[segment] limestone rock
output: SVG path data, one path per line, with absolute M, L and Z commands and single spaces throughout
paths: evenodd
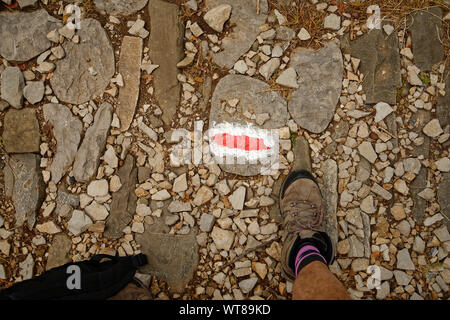
M 383 101 L 391 105 L 396 105 L 397 89 L 401 87 L 402 83 L 400 69 L 400 59 L 398 39 L 397 34 L 393 33 L 386 37 L 382 30 L 374 29 L 351 42 L 347 34 L 341 41 L 341 46 L 344 53 L 348 53 L 352 56 L 361 60 L 359 71 L 363 74 L 372 76 L 365 76 L 362 83 L 366 98 L 365 103 L 369 104 L 376 103 Z
M 37 119 L 35 109 L 25 108 L 20 110 L 10 109 L 6 114 L 4 121 L 4 130 L 2 136 L 4 140 L 4 146 L 7 153 L 27 153 L 34 152 L 38 153 L 40 149 L 40 137 L 39 124 Z
M 235 235 L 234 236 L 234 232 L 230 231 L 224 230 L 218 227 L 214 227 L 211 233 L 211 236 L 218 250 L 230 250 L 230 249 L 233 244 Z
M 45 196 L 45 186 L 40 169 L 40 156 L 35 154 L 25 153 L 23 154 L 15 154 L 10 156 L 10 160 L 5 168 L 5 175 L 8 175 L 12 178 L 11 185 L 7 182 L 6 187 L 7 193 L 11 194 L 15 209 L 16 215 L 16 226 L 22 226 L 26 218 L 29 229 L 32 229 L 36 220 L 36 213 L 41 206 Z
M 94 4 L 98 9 L 107 13 L 111 15 L 123 15 L 125 16 L 130 15 L 144 8 L 147 4 L 149 0 L 94 0 Z
M 122 76 L 125 85 L 119 89 L 118 105 L 116 111 L 120 121 L 122 131 L 128 130 L 133 119 L 139 96 L 140 85 L 141 65 L 143 42 L 142 38 L 125 36 L 122 43 L 121 52 L 119 62 L 119 71 Z
M 108 135 L 111 123 L 113 108 L 109 103 L 103 103 L 97 111 L 95 115 L 93 125 L 87 129 L 84 139 L 76 155 L 73 167 L 73 171 L 75 179 L 80 182 L 87 182 L 97 173 L 97 169 L 100 161 L 100 158 L 104 151 L 106 144 L 106 139 Z
M 206 23 L 213 29 L 218 32 L 222 32 L 224 23 L 229 19 L 231 12 L 232 8 L 231 5 L 227 4 L 223 4 L 209 10 L 203 17 Z
M 129 223 L 132 219 L 133 214 L 136 212 L 136 207 L 137 197 L 135 193 L 135 186 L 137 182 L 137 169 L 135 165 L 135 160 L 132 155 L 128 154 L 126 158 L 123 166 L 119 169 L 118 174 L 123 187 L 117 192 L 113 193 L 110 212 L 105 229 L 104 236 L 114 239 L 121 237 L 123 233 L 122 231 Z
M 291 56 L 291 66 L 300 76 L 298 82 L 299 87 L 292 95 L 288 105 L 289 111 L 295 122 L 303 128 L 314 133 L 319 133 L 325 130 L 332 119 L 341 92 L 343 72 L 343 64 L 342 55 L 336 43 L 330 42 L 322 49 L 318 51 L 302 48 L 295 49 Z
M 217 65 L 231 69 L 237 60 L 245 53 L 249 50 L 259 33 L 259 28 L 266 22 L 268 11 L 268 4 L 267 0 L 261 0 L 259 14 L 257 14 L 255 4 L 247 0 L 208 0 L 205 7 L 209 10 L 220 5 L 229 5 L 233 8 L 231 14 L 229 21 L 229 25 L 235 25 L 232 31 L 222 39 L 222 46 L 223 50 L 217 53 L 213 54 L 213 60 Z
M 49 255 L 47 260 L 46 269 L 47 270 L 63 265 L 72 261 L 69 257 L 69 253 L 71 249 L 72 245 L 72 241 L 67 235 L 63 234 L 58 234 L 54 236 L 54 237 L 48 253 Z
M 18 67 L 7 67 L 1 74 L 1 98 L 9 103 L 13 107 L 17 109 L 21 109 L 23 100 L 23 91 L 25 84 L 23 75 L 21 71 Z
M 152 75 L 154 76 L 153 80 L 155 92 L 155 97 L 163 111 L 162 119 L 165 124 L 171 124 L 173 117 L 177 111 L 180 97 L 180 85 L 177 79 L 178 72 L 177 63 L 183 59 L 183 44 L 184 28 L 179 18 L 180 12 L 178 5 L 160 0 L 153 0 L 149 2 L 148 8 L 150 16 L 151 27 L 151 31 L 149 43 L 151 43 L 152 50 L 150 52 L 150 57 L 153 64 L 159 65 L 159 68 L 154 71 Z
M 73 115 L 69 108 L 63 105 L 57 104 L 45 104 L 43 107 L 44 119 L 53 126 L 53 133 L 57 142 L 56 154 L 49 169 L 51 173 L 51 180 L 56 184 L 58 183 L 75 158 L 81 138 L 81 133 L 83 126 L 81 122 L 77 117 Z
M 153 233 L 146 230 L 141 234 L 135 234 L 136 241 L 141 247 L 142 253 L 146 254 L 148 260 L 148 264 L 139 268 L 139 272 L 153 275 L 158 278 L 168 283 L 172 291 L 181 293 L 185 291 L 186 286 L 192 278 L 197 267 L 199 258 L 198 251 L 198 245 L 194 235 L 173 235 Z
M 81 20 L 81 29 L 76 32 L 81 39 L 79 44 L 69 41 L 64 42 L 63 47 L 66 53 L 66 57 L 56 62 L 56 69 L 50 81 L 51 86 L 58 99 L 67 103 L 80 104 L 84 103 L 97 96 L 101 95 L 106 88 L 115 72 L 115 65 L 113 48 L 106 32 L 98 21 L 90 18 Z
M 41 101 L 42 101 L 44 94 L 45 90 L 44 83 L 41 81 L 29 81 L 25 87 L 24 86 L 23 94 L 27 101 L 31 104 L 35 104 Z
M 444 49 L 442 43 L 442 9 L 439 7 L 433 7 L 426 9 L 417 11 L 408 16 L 408 25 L 411 35 L 412 47 L 414 54 L 414 64 L 423 71 L 430 71 L 433 65 L 443 60 L 444 56 Z
M 29 12 L 20 12 L 16 11 L 12 12 L 4 11 L 0 13 L 0 39 L 3 39 L 0 43 L 0 55 L 4 58 L 9 61 L 25 62 L 30 60 L 50 48 L 51 44 L 46 35 L 51 31 L 61 26 L 61 22 L 49 15 L 45 9 L 35 11 Z
M 82 211 L 78 210 L 74 210 L 71 218 L 68 222 L 68 227 L 69 231 L 73 233 L 76 236 L 83 232 L 93 223 L 89 216 L 87 215 Z

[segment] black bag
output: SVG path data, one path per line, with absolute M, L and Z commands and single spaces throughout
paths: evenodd
M 88 260 L 75 263 L 70 263 L 48 270 L 38 277 L 20 282 L 0 292 L 0 300 L 101 300 L 106 299 L 116 294 L 132 280 L 138 267 L 147 264 L 147 257 L 143 254 L 139 254 L 135 256 L 125 257 L 118 257 L 107 255 L 97 255 Z M 77 275 L 79 273 L 79 281 L 73 281 Z M 107 261 L 99 262 L 103 259 L 108 259 Z

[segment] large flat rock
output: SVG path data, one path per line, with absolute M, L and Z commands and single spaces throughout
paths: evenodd
M 106 222 L 104 236 L 113 239 L 117 239 L 123 235 L 122 231 L 130 222 L 136 210 L 137 197 L 135 193 L 135 186 L 137 183 L 137 168 L 135 165 L 135 160 L 133 156 L 129 154 L 126 158 L 123 166 L 119 169 L 118 173 L 122 186 L 117 192 L 113 193 L 112 198 L 110 213 Z
M 0 55 L 4 58 L 9 61 L 25 62 L 35 57 L 50 48 L 51 44 L 46 35 L 51 31 L 61 26 L 61 22 L 49 15 L 45 9 L 29 12 L 11 12 L 5 11 L 0 13 Z
M 141 247 L 142 253 L 147 254 L 148 264 L 138 270 L 142 273 L 151 274 L 168 283 L 172 292 L 184 292 L 186 286 L 192 278 L 197 267 L 199 258 L 198 251 L 198 246 L 195 235 L 173 235 L 153 233 L 147 231 L 142 234 L 136 234 L 136 241 Z
M 232 6 L 231 16 L 227 24 L 233 26 L 231 32 L 223 38 L 221 46 L 223 50 L 217 53 L 213 54 L 213 61 L 221 67 L 225 67 L 231 69 L 239 58 L 248 51 L 261 31 L 260 28 L 266 21 L 268 13 L 268 4 L 267 0 L 261 0 L 259 14 L 257 14 L 257 1 L 239 0 L 208 0 L 206 3 L 207 10 L 211 9 L 222 4 L 228 4 Z
M 53 126 L 53 133 L 57 143 L 57 147 L 55 156 L 49 170 L 51 173 L 51 181 L 53 181 L 56 185 L 61 179 L 70 165 L 71 165 L 75 158 L 81 138 L 81 133 L 83 126 L 81 122 L 77 117 L 73 115 L 69 108 L 63 105 L 57 104 L 45 104 L 43 107 L 44 119 Z
M 94 117 L 94 122 L 92 126 L 87 129 L 82 143 L 75 157 L 73 167 L 73 171 L 75 179 L 80 182 L 88 182 L 97 172 L 101 155 L 102 157 L 106 144 L 106 140 L 109 133 L 112 117 L 113 107 L 108 103 L 103 103 L 97 111 Z
M 37 119 L 35 110 L 30 108 L 25 108 L 20 110 L 10 109 L 6 114 L 4 121 L 4 129 L 3 134 L 4 146 L 7 153 L 30 153 L 39 152 L 40 142 L 40 137 L 39 124 Z
M 423 71 L 431 71 L 433 65 L 442 61 L 444 57 L 444 50 L 442 42 L 443 37 L 442 28 L 442 9 L 438 7 L 432 7 L 427 9 L 418 10 L 412 13 L 409 17 L 408 24 L 411 35 L 413 53 L 415 65 Z
M 160 65 L 153 73 L 154 81 L 155 97 L 160 107 L 163 111 L 162 119 L 166 125 L 170 125 L 175 114 L 180 100 L 180 92 L 181 88 L 177 79 L 178 69 L 175 65 L 183 59 L 183 46 L 184 28 L 180 18 L 181 13 L 178 5 L 160 0 L 151 0 L 148 6 L 150 16 L 151 28 L 151 32 L 149 41 L 150 57 L 153 64 Z
M 393 32 L 390 36 L 386 36 L 383 30 L 375 29 L 351 42 L 348 34 L 342 39 L 341 44 L 344 53 L 348 53 L 361 60 L 359 71 L 364 74 L 364 79 L 362 83 L 364 91 L 366 95 L 366 103 L 370 104 L 377 103 L 382 101 L 392 105 L 396 103 L 397 90 L 402 84 L 401 80 L 399 46 L 396 32 Z
M 328 126 L 334 115 L 335 108 L 338 102 L 342 87 L 343 69 L 343 63 L 341 51 L 336 43 L 330 42 L 322 49 L 315 51 L 310 49 L 300 48 L 295 49 L 291 56 L 291 65 L 296 71 L 299 76 L 298 82 L 299 88 L 292 95 L 288 105 L 289 111 L 292 117 L 298 125 L 307 130 L 314 133 L 319 133 L 324 131 Z
M 264 129 L 278 129 L 286 125 L 288 119 L 287 104 L 280 94 L 274 91 L 270 91 L 268 84 L 260 80 L 241 75 L 227 75 L 219 81 L 212 96 L 210 116 L 210 129 L 216 128 L 221 125 L 228 125 Z M 263 165 L 259 160 L 255 163 L 250 163 L 246 161 L 243 163 L 226 163 L 220 164 L 221 168 L 227 172 L 245 176 L 260 175 Z M 244 112 L 249 112 L 255 115 L 268 113 L 269 119 L 262 125 L 257 125 L 255 121 L 244 116 Z M 222 104 L 234 99 L 239 100 L 235 113 L 231 114 L 224 109 Z M 231 127 L 229 132 L 225 132 L 229 134 L 235 133 Z
M 100 10 L 104 11 L 109 14 L 116 15 L 129 15 L 134 13 L 140 10 L 145 7 L 149 0 L 94 0 L 95 6 Z
M 90 18 L 81 20 L 81 29 L 76 32 L 80 39 L 79 45 L 71 41 L 66 41 L 63 46 L 66 55 L 63 59 L 56 61 L 56 69 L 53 76 L 50 80 L 51 87 L 57 96 L 59 100 L 69 103 L 78 104 L 84 103 L 97 96 L 101 95 L 109 83 L 115 72 L 115 64 L 113 48 L 106 32 L 98 21 Z
M 338 184 L 338 170 L 336 162 L 330 159 L 323 163 L 321 169 L 324 173 L 323 179 L 325 183 L 321 186 L 321 190 L 326 208 L 324 216 L 323 225 L 326 232 L 330 237 L 335 249 L 337 244 L 338 239 L 338 235 L 337 216 L 336 216 L 338 200 L 338 192 L 337 188 Z
M 118 104 L 116 111 L 120 121 L 122 131 L 128 130 L 133 119 L 139 96 L 140 79 L 141 69 L 141 59 L 142 55 L 143 41 L 141 38 L 135 37 L 125 36 L 122 43 L 121 52 L 119 62 L 119 71 L 123 78 L 124 86 L 120 88 L 119 93 Z
M 12 154 L 5 168 L 5 177 L 9 177 L 5 184 L 7 195 L 12 195 L 12 199 L 14 204 L 16 216 L 16 226 L 22 226 L 26 218 L 29 229 L 32 229 L 36 220 L 36 213 L 39 209 L 45 197 L 45 186 L 40 169 L 40 156 L 32 153 Z

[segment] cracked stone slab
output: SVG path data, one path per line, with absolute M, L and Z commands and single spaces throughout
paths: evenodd
M 60 233 L 55 235 L 49 249 L 47 262 L 46 266 L 46 270 L 49 270 L 53 268 L 61 266 L 72 261 L 69 256 L 69 253 L 72 247 L 72 242 L 70 238 L 64 233 Z
M 16 214 L 15 226 L 22 226 L 26 218 L 29 229 L 32 229 L 36 221 L 36 213 L 39 209 L 45 197 L 45 187 L 40 168 L 40 155 L 29 153 L 24 153 L 20 154 L 12 154 L 5 168 L 5 181 L 7 175 L 9 182 L 5 184 L 7 194 L 12 196 Z
M 287 104 L 279 93 L 272 91 L 268 91 L 269 85 L 263 81 L 246 76 L 240 75 L 227 75 L 219 81 L 213 94 L 211 102 L 210 120 L 209 124 L 211 129 L 214 125 L 225 123 L 230 123 L 242 125 L 254 124 L 253 121 L 243 116 L 244 112 L 251 112 L 254 114 L 261 114 L 268 113 L 270 117 L 264 124 L 258 127 L 265 129 L 277 129 L 285 126 L 288 119 Z M 245 176 L 257 175 L 261 173 L 262 164 L 259 162 L 256 164 L 219 164 L 224 171 Z M 222 103 L 233 99 L 238 99 L 237 111 L 232 115 L 222 108 Z
M 9 61 L 25 62 L 30 60 L 50 48 L 51 43 L 47 38 L 47 34 L 54 29 L 61 27 L 61 22 L 48 14 L 45 9 L 29 12 L 9 12 L 5 11 L 0 13 L 0 55 L 4 58 Z
M 414 202 L 414 205 L 412 209 L 412 214 L 419 224 L 423 223 L 425 214 L 425 210 L 427 207 L 427 201 L 418 195 L 422 191 L 427 187 L 427 182 L 428 170 L 426 167 L 422 166 L 418 174 L 413 181 L 409 184 L 410 192 L 411 196 Z M 415 123 L 416 126 L 414 130 L 419 136 L 424 138 L 423 144 L 414 148 L 412 154 L 413 157 L 418 157 L 422 155 L 426 160 L 429 156 L 430 148 L 430 138 L 422 133 L 423 128 L 430 120 L 430 113 L 425 110 L 419 110 L 413 115 L 412 119 Z
M 184 235 L 174 235 L 154 233 L 147 231 L 142 234 L 136 234 L 136 241 L 141 247 L 142 253 L 146 254 L 148 259 L 148 264 L 139 269 L 141 273 L 151 274 L 162 280 L 167 282 L 172 292 L 183 292 L 186 286 L 192 278 L 197 267 L 199 258 L 198 251 L 198 245 L 194 234 Z
M 402 85 L 400 69 L 400 58 L 397 34 L 394 31 L 390 36 L 386 36 L 383 30 L 375 29 L 355 40 L 350 41 L 348 33 L 341 41 L 341 46 L 344 52 L 349 54 L 361 60 L 359 71 L 364 75 L 364 79 L 362 83 L 364 91 L 366 94 L 366 104 L 378 103 L 382 101 L 392 105 L 396 104 L 397 90 Z
M 325 231 L 330 237 L 335 249 L 337 245 L 338 237 L 337 216 L 336 216 L 338 200 L 338 192 L 337 188 L 338 184 L 338 170 L 336 162 L 333 160 L 329 159 L 322 164 L 322 171 L 324 172 L 323 181 L 324 182 L 320 189 L 321 190 L 326 208 L 323 224 Z
M 229 25 L 234 26 L 231 32 L 222 39 L 222 45 L 223 50 L 212 55 L 213 59 L 217 65 L 231 69 L 239 58 L 250 49 L 260 32 L 260 28 L 266 21 L 268 13 L 268 4 L 267 0 L 261 0 L 259 14 L 257 14 L 256 1 L 240 0 L 208 0 L 206 3 L 206 9 L 209 10 L 223 4 L 227 4 L 232 6 L 231 16 L 228 22 Z
M 53 181 L 56 185 L 61 179 L 70 165 L 71 165 L 75 158 L 81 138 L 81 132 L 83 128 L 83 124 L 77 117 L 73 115 L 69 108 L 63 105 L 57 104 L 44 104 L 43 109 L 44 117 L 47 122 L 52 124 L 53 128 L 53 132 L 57 143 L 55 156 L 49 170 L 51 173 L 51 181 Z
M 80 38 L 79 44 L 69 41 L 64 42 L 63 47 L 66 55 L 63 59 L 56 61 L 56 69 L 53 76 L 50 80 L 51 86 L 59 100 L 69 103 L 78 104 L 82 104 L 103 93 L 115 72 L 115 62 L 113 48 L 106 32 L 101 25 L 99 21 L 90 18 L 81 20 L 81 28 L 77 33 Z
M 119 62 L 119 71 L 123 78 L 124 86 L 119 89 L 118 105 L 116 109 L 116 112 L 120 120 L 121 130 L 123 131 L 128 130 L 134 117 L 135 111 L 139 96 L 140 83 L 142 50 L 143 46 L 143 39 L 136 37 L 125 36 L 122 43 L 121 52 Z
M 160 0 L 151 0 L 148 6 L 151 26 L 150 25 L 151 32 L 149 41 L 150 51 L 150 57 L 153 64 L 160 65 L 153 73 L 152 72 L 156 99 L 163 112 L 162 119 L 166 125 L 170 125 L 177 110 L 180 99 L 181 86 L 177 79 L 178 69 L 176 66 L 183 58 L 183 48 L 184 26 L 180 21 L 180 8 L 175 4 Z
M 288 104 L 289 111 L 292 117 L 298 125 L 307 130 L 314 133 L 319 133 L 324 131 L 328 126 L 334 115 L 335 108 L 338 102 L 342 87 L 343 70 L 343 61 L 341 51 L 336 43 L 330 42 L 322 49 L 315 51 L 310 49 L 300 48 L 295 49 L 291 56 L 290 66 L 293 67 L 299 76 L 298 84 L 300 88 L 294 91 Z
M 4 121 L 4 129 L 3 134 L 4 146 L 7 153 L 38 153 L 40 145 L 40 137 L 39 124 L 37 119 L 35 110 L 30 108 L 25 108 L 19 110 L 11 109 L 7 112 Z
M 448 195 L 450 188 L 450 172 L 448 173 L 443 173 L 442 178 L 438 186 L 437 198 L 441 209 L 441 213 L 447 217 L 447 225 L 449 224 L 450 218 L 450 198 Z
M 105 102 L 100 107 L 97 111 L 94 117 L 94 122 L 92 126 L 87 129 L 82 143 L 75 157 L 73 168 L 73 173 L 76 180 L 80 182 L 87 182 L 96 174 L 100 162 L 100 158 L 103 154 L 106 144 L 106 140 L 109 133 L 112 118 L 113 108 L 110 104 Z
M 122 230 L 130 223 L 136 210 L 137 197 L 135 193 L 135 187 L 137 183 L 137 168 L 135 164 L 135 160 L 133 156 L 129 154 L 126 158 L 123 166 L 119 169 L 118 173 L 122 186 L 118 191 L 112 194 L 112 199 L 110 213 L 106 222 L 104 236 L 113 239 L 117 239 L 122 236 L 123 232 Z
M 408 24 L 410 33 L 411 33 L 412 46 L 414 57 L 413 57 L 415 65 L 423 71 L 430 71 L 433 65 L 442 61 L 444 57 L 444 49 L 442 43 L 443 36 L 442 31 L 442 9 L 438 7 L 432 7 L 427 9 L 417 10 L 409 15 Z
M 116 15 L 124 15 L 124 16 L 132 14 L 144 8 L 147 4 L 149 0 L 94 0 L 94 4 L 99 10 L 104 11 L 109 14 Z

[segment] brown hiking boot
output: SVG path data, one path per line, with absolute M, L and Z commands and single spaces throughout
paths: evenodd
M 283 244 L 281 262 L 283 275 L 287 278 L 293 281 L 295 280 L 295 271 L 292 269 L 295 264 L 295 258 L 291 253 L 292 248 L 302 240 L 308 239 L 317 246 L 321 253 L 326 259 L 329 264 L 334 256 L 332 245 L 330 239 L 324 231 L 322 224 L 325 208 L 320 190 L 313 176 L 307 171 L 301 170 L 290 173 L 286 178 L 280 190 L 279 199 L 280 212 L 282 216 L 284 224 L 284 229 L 287 234 Z
M 132 282 L 128 283 L 124 288 L 115 295 L 109 298 L 108 300 L 154 300 L 148 288 L 146 288 L 144 284 L 140 281 L 138 279 L 134 278 Z

